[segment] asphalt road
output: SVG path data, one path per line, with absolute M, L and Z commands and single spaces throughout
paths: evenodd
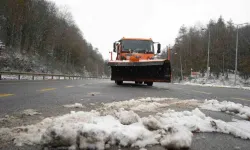
M 220 101 L 226 100 L 235 102 L 250 106 L 250 90 L 210 87 L 206 87 L 160 83 L 156 83 L 151 87 L 144 85 L 137 85 L 126 83 L 120 86 L 116 85 L 113 81 L 108 80 L 93 79 L 87 80 L 60 80 L 38 81 L 0 81 L 0 118 L 9 115 L 17 114 L 26 109 L 35 109 L 42 113 L 43 117 L 58 115 L 70 112 L 62 106 L 66 104 L 70 104 L 78 102 L 90 107 L 86 108 L 92 109 L 90 103 L 96 103 L 101 102 L 105 103 L 109 102 L 127 100 L 134 98 L 145 97 L 171 97 L 185 100 L 188 99 L 196 99 L 200 100 L 211 99 L 216 99 Z M 214 133 L 201 133 L 195 135 L 191 149 L 202 149 L 207 150 L 214 149 L 250 149 L 250 142 L 246 140 L 242 140 L 229 135 Z M 227 121 L 231 118 L 227 114 L 223 114 L 218 112 L 212 112 L 204 111 L 204 113 L 208 113 L 211 117 Z M 6 149 L 22 149 L 22 147 L 15 147 L 12 145 L 3 147 Z M 37 147 L 24 147 L 24 149 L 37 149 Z M 32 118 L 38 120 L 42 118 Z M 156 147 L 156 149 L 161 149 L 160 147 Z M 154 147 L 150 149 L 155 149 Z

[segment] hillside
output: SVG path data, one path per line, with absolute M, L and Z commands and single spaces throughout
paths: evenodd
M 97 48 L 96 48 L 84 38 L 83 34 L 75 23 L 71 14 L 61 10 L 52 2 L 45 0 L 22 0 L 18 1 L 14 0 L 1 0 L 0 5 L 0 40 L 4 46 L 1 50 L 0 61 L 0 71 L 14 71 L 37 72 L 53 73 L 76 74 L 84 74 L 88 73 L 94 76 L 100 76 L 104 74 L 104 61 Z

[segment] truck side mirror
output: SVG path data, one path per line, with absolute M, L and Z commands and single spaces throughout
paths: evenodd
M 157 46 L 157 53 L 160 53 L 161 51 L 161 44 L 158 43 Z

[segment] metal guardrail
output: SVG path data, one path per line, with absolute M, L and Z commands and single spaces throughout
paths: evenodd
M 2 75 L 17 75 L 19 81 L 20 79 L 21 81 L 21 75 L 23 75 L 32 76 L 32 80 L 35 80 L 35 76 L 43 76 L 43 80 L 45 80 L 45 77 L 51 76 L 51 79 L 54 79 L 54 77 L 60 77 L 59 80 L 62 76 L 65 80 L 66 78 L 70 79 L 74 79 L 72 80 L 77 79 L 92 78 L 99 78 L 97 77 L 88 77 L 80 76 L 72 75 L 56 74 L 39 73 L 25 72 L 12 72 L 0 71 L 0 80 L 2 80 Z

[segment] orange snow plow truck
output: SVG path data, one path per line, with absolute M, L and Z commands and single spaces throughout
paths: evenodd
M 155 52 L 155 46 L 157 43 L 157 53 L 160 53 L 161 48 L 161 44 L 157 42 L 153 42 L 152 38 L 123 38 L 118 41 L 114 42 L 113 47 L 113 52 L 116 52 L 116 60 L 110 60 L 107 65 L 111 67 L 111 80 L 114 80 L 116 84 L 121 85 L 125 81 L 133 81 L 137 84 L 147 84 L 148 86 L 152 86 L 154 82 L 171 82 L 171 65 L 169 60 L 165 59 L 157 59 Z

